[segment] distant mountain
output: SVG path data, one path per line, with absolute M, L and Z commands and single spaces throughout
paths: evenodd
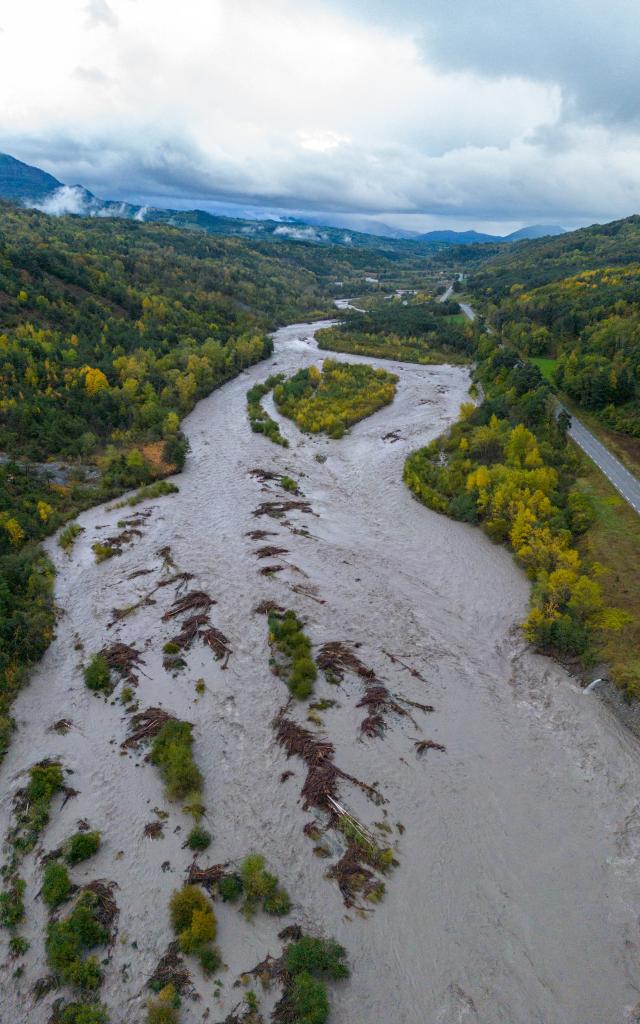
M 6 154 L 0 154 L 0 196 L 10 200 L 41 199 L 62 187 L 62 183 L 49 174 L 40 169 L 24 163 Z
M 513 232 L 507 236 L 503 236 L 502 241 L 513 242 L 560 235 L 566 233 L 566 229 L 556 225 L 534 225 L 525 227 Z
M 200 210 L 174 210 L 101 199 L 82 186 L 64 184 L 48 173 L 5 154 L 0 154 L 0 198 L 39 209 L 47 214 L 121 218 L 149 222 L 159 222 L 186 229 L 199 230 L 218 235 L 237 236 L 259 240 L 286 240 L 310 243 L 316 245 L 334 245 L 373 249 L 399 255 L 417 255 L 453 245 L 466 245 L 507 242 L 562 233 L 562 228 L 536 225 L 522 229 L 506 237 L 481 233 L 472 230 L 461 232 L 446 230 L 419 234 L 391 227 L 366 216 L 339 214 L 330 214 L 321 220 L 320 216 L 311 215 L 305 220 L 294 217 L 264 220 L 225 216 Z
M 471 230 L 461 232 L 450 230 L 436 230 L 430 232 L 424 233 L 417 236 L 417 240 L 443 243 L 449 245 L 468 245 L 482 243 L 499 242 L 504 239 L 500 236 L 481 233 Z
M 381 223 L 376 234 L 323 224 L 308 223 L 297 218 L 254 220 L 213 214 L 200 210 L 173 210 L 101 199 L 80 185 L 66 185 L 37 168 L 28 165 L 8 155 L 0 154 L 0 198 L 38 209 L 47 214 L 121 218 L 148 222 L 157 222 L 185 229 L 204 231 L 211 234 L 264 240 L 305 242 L 316 245 L 367 248 L 393 255 L 418 255 L 432 253 L 443 245 L 403 237 L 405 232 L 396 232 Z
M 449 245 L 464 245 L 511 242 L 557 235 L 565 233 L 565 229 L 559 226 L 533 225 L 524 227 L 505 236 L 495 235 L 477 232 L 473 230 L 462 232 L 447 230 L 432 231 L 418 235 L 417 239 L 430 242 L 440 242 Z

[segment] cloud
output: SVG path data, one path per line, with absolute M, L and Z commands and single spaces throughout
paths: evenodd
M 58 216 L 69 214 L 84 215 L 87 211 L 86 197 L 81 189 L 73 186 L 63 186 L 39 203 L 33 202 L 30 206 L 50 215 Z
M 89 27 L 94 27 L 104 25 L 111 28 L 117 27 L 118 23 L 118 19 L 110 7 L 106 0 L 88 0 L 85 7 L 85 11 L 87 16 L 87 23 Z
M 392 6 L 379 0 L 306 0 L 182 0 L 179 9 L 169 0 L 70 0 L 62 9 L 24 0 L 3 15 L 6 31 L 0 38 L 0 148 L 107 198 L 150 197 L 203 205 L 212 200 L 272 205 L 279 208 L 348 211 L 489 221 L 574 223 L 622 216 L 640 208 L 640 131 L 633 119 L 635 104 L 620 98 L 640 71 L 628 58 L 635 34 L 618 23 L 619 42 L 608 51 L 613 31 L 589 0 L 583 2 L 578 20 L 576 3 L 460 0 L 453 9 L 442 0 L 414 4 L 401 0 Z M 613 60 L 619 61 L 619 91 L 611 79 Z M 612 0 L 606 10 L 620 13 L 627 4 Z M 28 27 L 36 17 L 40 28 L 35 40 Z

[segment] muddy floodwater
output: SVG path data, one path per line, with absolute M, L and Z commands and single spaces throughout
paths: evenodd
M 36 1003 L 30 991 L 47 971 L 44 953 L 45 906 L 39 898 L 42 853 L 57 847 L 83 818 L 104 835 L 99 855 L 70 870 L 77 884 L 99 877 L 117 883 L 118 929 L 101 992 L 114 1024 L 144 1022 L 147 980 L 171 939 L 167 903 L 194 856 L 183 845 L 191 819 L 164 797 L 161 781 L 142 750 L 121 751 L 128 720 L 116 691 L 108 702 L 86 690 L 80 668 L 96 650 L 119 639 L 142 653 L 136 697 L 140 707 L 160 706 L 195 725 L 195 756 L 205 777 L 206 826 L 215 838 L 200 865 L 236 861 L 251 850 L 261 851 L 295 901 L 290 917 L 274 920 L 260 912 L 248 923 L 232 905 L 215 903 L 222 960 L 220 996 L 192 962 L 199 1001 L 184 1000 L 182 1022 L 222 1021 L 242 996 L 233 985 L 239 974 L 282 948 L 276 932 L 291 922 L 344 943 L 353 971 L 349 981 L 330 985 L 333 1024 L 612 1024 L 634 1021 L 640 994 L 639 762 L 637 744 L 594 694 L 585 696 L 561 667 L 527 650 L 516 627 L 526 612 L 529 585 L 506 551 L 492 545 L 481 532 L 430 512 L 414 500 L 400 479 L 405 454 L 442 432 L 455 419 L 469 382 L 466 369 L 379 362 L 400 376 L 395 401 L 336 441 L 303 435 L 264 401 L 291 444 L 286 450 L 248 429 L 245 393 L 254 382 L 322 360 L 311 325 L 293 325 L 276 332 L 274 355 L 202 401 L 184 423 L 192 448 L 177 493 L 137 507 L 152 510 L 123 554 L 96 566 L 90 544 L 117 531 L 116 521 L 131 512 L 100 507 L 79 516 L 84 531 L 69 557 L 49 543 L 57 567 L 58 635 L 15 706 L 17 731 L 2 769 L 1 834 L 10 827 L 12 800 L 34 760 L 60 758 L 78 795 L 63 807 L 58 797 L 38 847 L 21 866 L 27 884 L 25 937 L 31 941 L 22 977 L 15 979 L 3 935 L 0 1024 L 46 1024 L 55 992 Z M 362 682 L 348 673 L 339 688 L 319 677 L 314 697 L 338 701 L 320 715 L 323 725 L 306 723 L 307 705 L 298 705 L 290 714 L 334 744 L 341 769 L 378 786 L 386 802 L 376 807 L 350 785 L 341 786 L 341 798 L 369 827 L 381 822 L 399 864 L 386 878 L 386 898 L 365 915 L 345 906 L 337 884 L 325 877 L 332 860 L 318 858 L 302 828 L 314 815 L 300 804 L 305 765 L 276 745 L 271 722 L 288 695 L 284 683 L 270 672 L 265 618 L 252 610 L 267 598 L 297 610 L 314 645 L 336 640 L 359 644 L 358 656 L 394 694 L 435 707 L 410 719 L 390 714 L 383 738 L 360 737 Z M 162 647 L 176 627 L 161 618 L 176 596 L 170 587 L 159 589 L 147 605 L 110 627 L 113 609 L 138 602 L 166 572 L 160 550 L 169 546 L 176 569 L 194 574 L 190 585 L 212 596 L 211 622 L 227 636 L 233 651 L 226 668 L 201 644 L 189 650 L 186 669 L 174 675 L 162 667 Z M 256 467 L 296 478 L 314 514 L 293 511 L 280 520 L 252 515 L 261 502 L 289 497 L 274 483 L 261 483 L 248 472 Z M 282 570 L 264 577 L 256 550 L 266 542 L 287 550 L 273 560 Z M 424 738 L 445 746 L 419 756 L 414 743 Z M 162 819 L 162 838 L 144 836 L 145 824 Z M 74 724 L 64 736 L 49 728 L 63 716 Z M 258 527 L 274 533 L 264 542 L 246 536 Z

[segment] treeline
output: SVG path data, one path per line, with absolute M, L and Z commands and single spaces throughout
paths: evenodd
M 431 508 L 460 520 L 481 525 L 493 541 L 508 545 L 533 583 L 532 606 L 524 626 L 526 637 L 541 649 L 590 661 L 600 631 L 622 627 L 625 617 L 605 606 L 598 580 L 598 568 L 580 555 L 575 544 L 594 519 L 590 500 L 576 487 L 577 457 L 567 443 L 565 419 L 557 419 L 550 389 L 535 366 L 522 360 L 514 351 L 502 346 L 494 335 L 479 342 L 475 375 L 486 396 L 479 406 L 463 405 L 463 416 L 447 435 L 409 456 L 405 465 L 404 480 L 419 499 Z
M 458 304 L 454 302 L 407 302 L 389 301 L 367 312 L 348 311 L 343 323 L 317 333 L 318 346 L 322 349 L 426 364 L 445 361 L 456 362 L 466 361 L 474 352 L 474 334 L 470 325 L 463 323 Z

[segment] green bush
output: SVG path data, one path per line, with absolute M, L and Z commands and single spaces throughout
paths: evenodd
M 266 913 L 279 916 L 288 913 L 290 908 L 290 899 L 286 890 L 278 886 L 278 878 L 265 869 L 265 858 L 261 854 L 253 853 L 246 856 L 240 866 L 240 877 L 245 899 L 243 910 L 247 917 L 251 917 L 260 902 Z
M 155 999 L 150 999 L 147 1005 L 148 1011 L 147 1020 L 147 1024 L 178 1024 L 178 1010 L 180 1006 L 180 998 L 173 985 L 169 984 L 160 991 Z
M 96 915 L 96 897 L 91 892 L 85 892 L 79 899 L 69 916 L 63 920 L 50 922 L 47 933 L 46 950 L 49 966 L 55 977 L 61 982 L 85 991 L 91 991 L 98 988 L 102 979 L 102 972 L 97 959 L 94 955 L 85 956 L 86 952 L 106 943 L 109 937 L 107 932 L 100 923 Z
M 64 551 L 68 552 L 72 549 L 76 539 L 85 530 L 77 523 L 71 523 L 62 530 L 58 538 L 58 544 Z
M 17 958 L 23 956 L 27 952 L 30 947 L 30 943 L 23 936 L 13 936 L 9 942 L 9 950 L 11 958 Z
M 48 906 L 53 909 L 65 901 L 71 892 L 72 884 L 69 875 L 65 866 L 54 861 L 50 861 L 45 868 L 43 876 L 42 891 L 41 889 L 43 899 Z
M 102 692 L 108 694 L 113 690 L 113 684 L 111 678 L 111 671 L 105 656 L 101 653 L 95 653 L 84 670 L 84 677 L 85 685 L 91 690 L 95 692 Z
M 310 640 L 303 631 L 302 624 L 292 610 L 287 610 L 283 615 L 273 611 L 268 616 L 269 641 L 288 661 L 285 677 L 291 693 L 298 699 L 303 700 L 309 697 L 313 691 L 313 686 L 317 676 L 317 667 L 312 657 Z
M 295 977 L 286 994 L 285 1000 L 287 1008 L 286 1019 L 293 1024 L 325 1024 L 329 1015 L 329 1003 L 326 989 L 323 983 L 315 978 L 310 974 L 303 972 Z
M 150 754 L 150 761 L 158 767 L 165 783 L 167 797 L 171 800 L 182 799 L 193 793 L 199 793 L 203 785 L 202 776 L 192 756 L 192 726 L 185 722 L 171 720 L 164 725 L 154 740 Z
M 208 831 L 198 826 L 194 826 L 187 838 L 187 844 L 190 849 L 194 851 L 201 851 L 207 849 L 211 842 L 211 836 Z
M 66 841 L 64 848 L 64 859 L 70 865 L 74 865 L 93 856 L 99 849 L 101 841 L 100 831 L 77 832 Z
M 303 936 L 298 940 L 287 947 L 285 954 L 285 966 L 287 971 L 293 975 L 297 975 L 304 972 L 308 973 L 325 975 L 333 980 L 337 980 L 349 977 L 349 967 L 343 962 L 346 956 L 346 950 L 337 942 L 309 936 Z
M 109 1024 L 108 1014 L 106 1009 L 103 1005 L 94 1003 L 71 1003 L 58 1009 L 54 1009 L 54 1016 L 52 1017 L 51 1024 Z
M 0 925 L 4 928 L 14 928 L 24 919 L 24 902 L 23 898 L 26 885 L 23 878 L 12 878 L 7 888 L 2 892 L 0 892 Z
M 243 884 L 241 878 L 237 875 L 226 875 L 221 878 L 218 884 L 218 891 L 220 896 L 224 902 L 234 902 L 243 892 Z
M 197 956 L 204 971 L 209 974 L 218 968 L 220 962 L 219 955 L 213 944 L 217 930 L 217 924 L 211 903 L 198 886 L 188 885 L 173 893 L 170 903 L 170 917 L 173 930 L 177 934 L 180 949 L 183 953 Z

